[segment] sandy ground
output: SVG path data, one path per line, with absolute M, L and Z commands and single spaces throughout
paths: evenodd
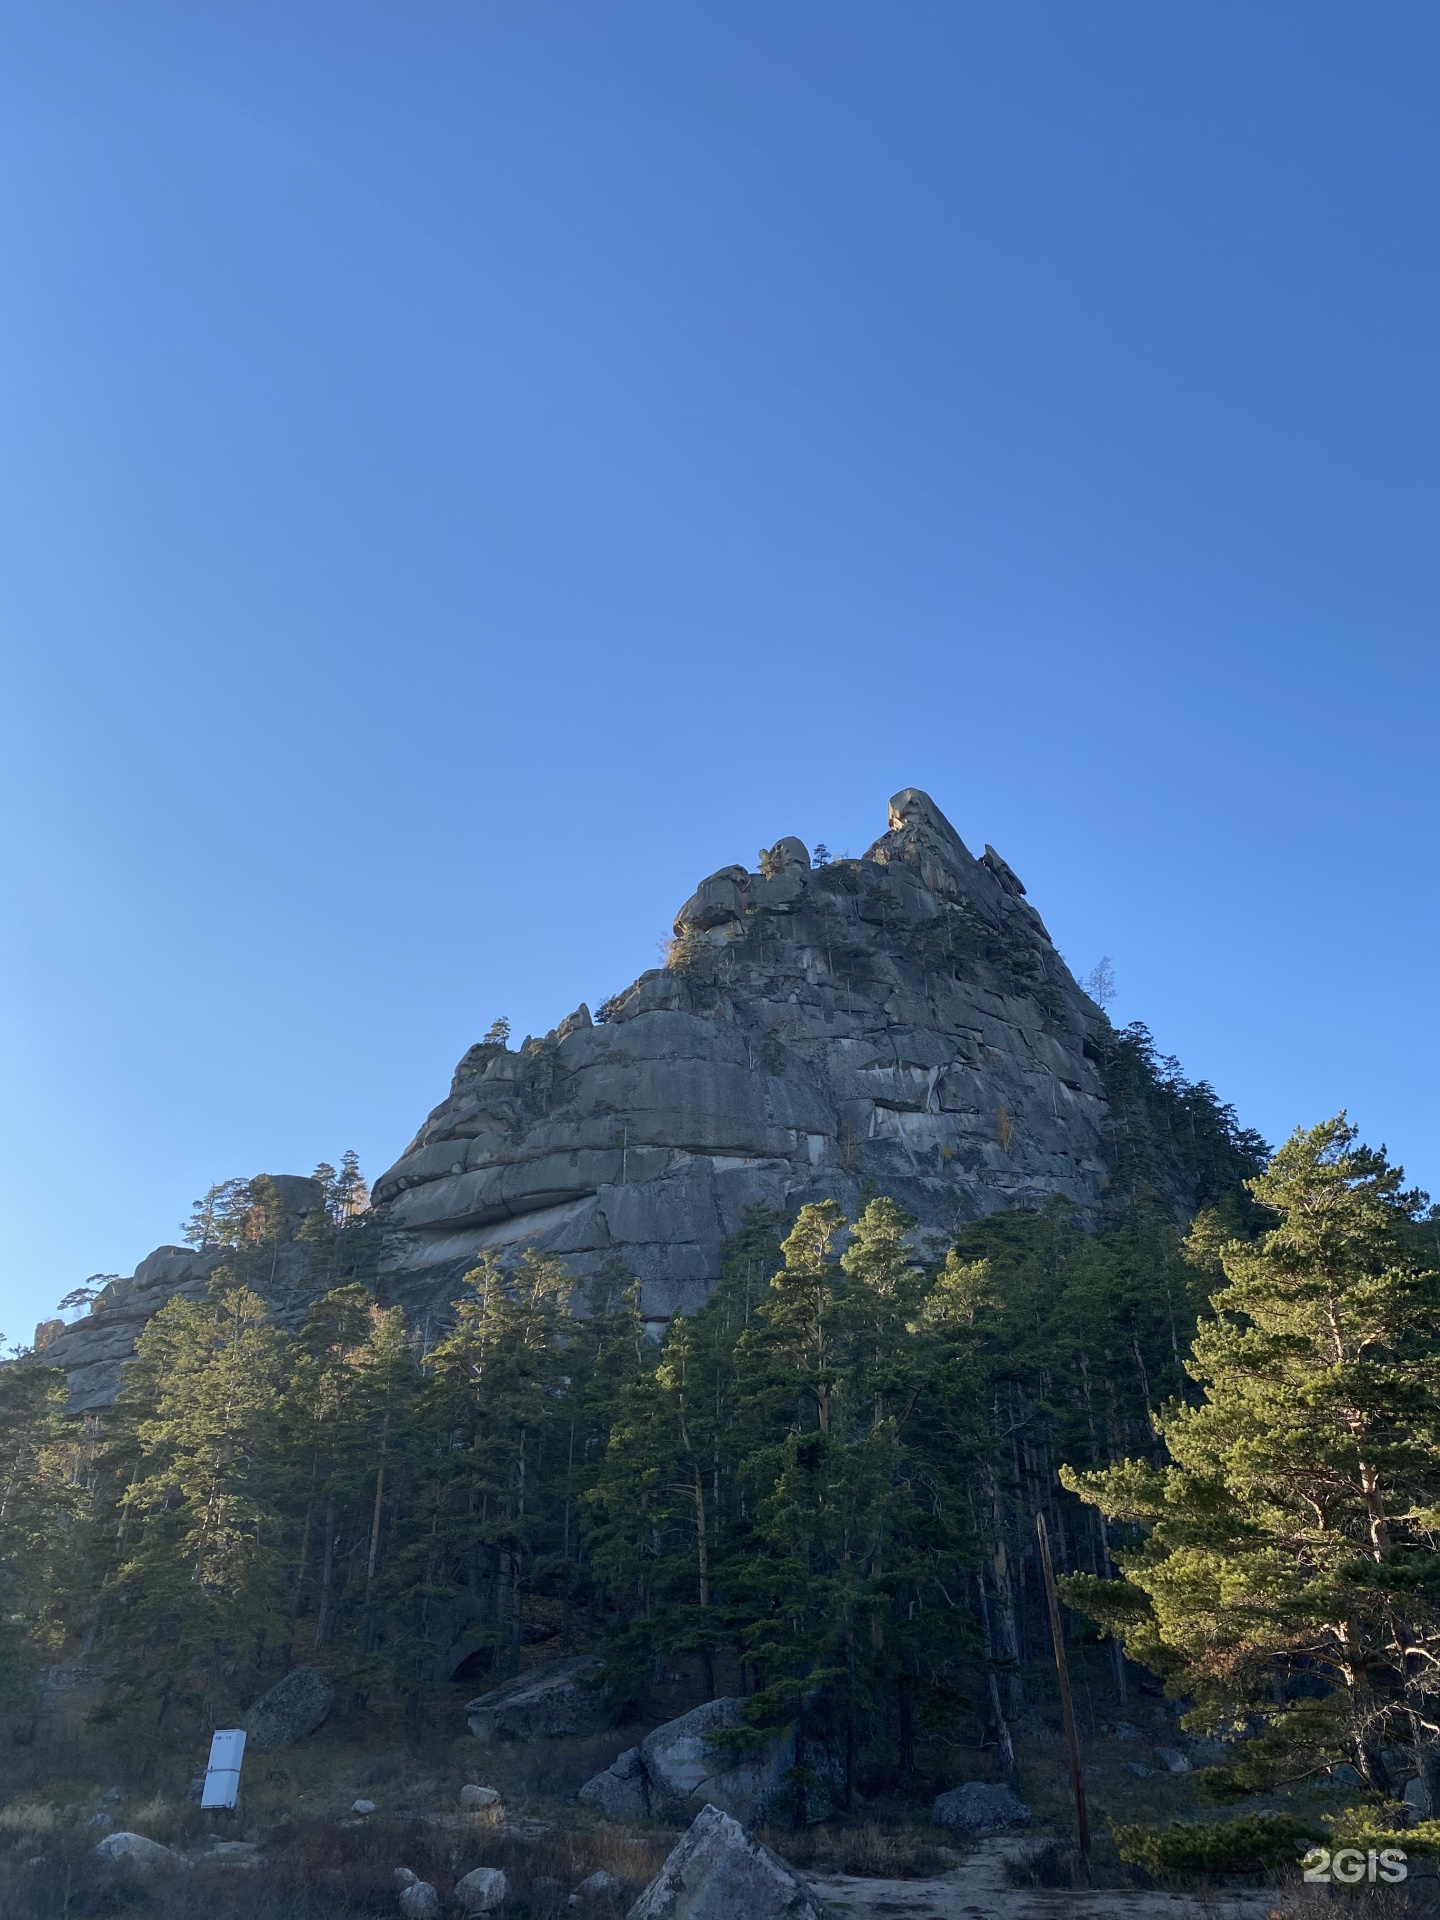
M 981 1843 L 963 1865 L 931 1880 L 863 1880 L 843 1875 L 811 1878 L 811 1883 L 841 1920 L 1263 1920 L 1273 1910 L 1275 1894 L 1259 1890 L 1210 1897 L 1149 1891 L 1035 1889 L 1006 1886 L 1004 1860 L 1026 1851 L 1026 1843 L 1001 1838 Z

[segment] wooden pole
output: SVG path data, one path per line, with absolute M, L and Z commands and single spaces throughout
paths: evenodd
M 1089 1858 L 1091 1843 L 1088 1816 L 1076 1725 L 1057 1594 L 1044 1515 L 1037 1512 L 1036 1523 L 1039 1551 L 1058 1677 L 1069 1764 L 1075 1801 L 1079 1846 L 1082 1855 Z

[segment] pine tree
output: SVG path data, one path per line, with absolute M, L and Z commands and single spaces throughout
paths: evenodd
M 258 1296 L 235 1284 L 223 1269 L 212 1278 L 206 1300 L 172 1299 L 145 1328 L 120 1394 L 101 1477 L 120 1482 L 116 1535 L 120 1558 L 106 1615 L 108 1643 L 127 1657 L 111 1667 L 122 1704 L 159 1700 L 156 1725 L 173 1704 L 213 1720 L 233 1699 L 239 1670 L 257 1665 L 284 1621 L 281 1521 L 286 1489 L 278 1440 L 286 1345 Z
M 554 1535 L 555 1507 L 564 1503 L 569 1386 L 562 1337 L 568 1330 L 571 1283 L 561 1262 L 527 1252 L 511 1275 L 489 1254 L 464 1278 L 469 1294 L 455 1304 L 455 1327 L 428 1355 L 429 1379 L 420 1409 L 428 1434 L 429 1529 L 437 1570 L 442 1560 L 453 1569 L 468 1563 L 474 1584 L 483 1586 L 492 1642 L 511 1671 L 518 1670 L 526 1611 L 537 1572 Z M 484 1574 L 474 1560 L 477 1547 L 484 1555 Z
M 1440 1582 L 1434 1572 L 1440 1527 L 1440 1275 L 1409 1258 L 1410 1227 L 1425 1196 L 1402 1190 L 1402 1171 L 1362 1144 L 1343 1116 L 1292 1136 L 1249 1190 L 1276 1225 L 1252 1242 L 1225 1237 L 1216 1220 L 1202 1218 L 1191 1241 L 1195 1258 L 1224 1272 L 1187 1368 L 1203 1394 L 1198 1406 L 1174 1402 L 1156 1420 L 1170 1463 L 1133 1462 L 1067 1477 L 1067 1483 L 1113 1518 L 1145 1527 L 1143 1545 L 1117 1554 L 1125 1583 L 1071 1582 L 1070 1597 L 1124 1632 L 1129 1647 L 1193 1692 L 1202 1720 L 1266 1725 L 1234 1777 L 1243 1785 L 1278 1769 L 1322 1765 L 1345 1751 L 1375 1791 L 1392 1787 L 1381 1751 L 1401 1731 L 1414 1743 L 1421 1775 L 1434 1782 L 1440 1731 Z

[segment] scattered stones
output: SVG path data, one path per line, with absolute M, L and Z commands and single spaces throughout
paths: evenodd
M 1190 1760 L 1184 1752 L 1177 1748 L 1166 1746 L 1156 1746 L 1154 1750 L 1155 1756 L 1170 1773 L 1175 1774 L 1189 1773 L 1192 1769 Z
M 972 1835 L 997 1833 L 1030 1820 L 1031 1811 L 1007 1784 L 972 1781 L 938 1796 L 933 1803 L 934 1814 L 941 1824 L 958 1833 Z
M 598 1675 L 601 1662 L 591 1655 L 554 1660 L 513 1678 L 467 1704 L 469 1730 L 476 1739 L 487 1742 L 503 1738 L 522 1740 L 597 1732 L 607 1723 L 607 1705 L 603 1690 L 584 1684 Z
M 473 1870 L 456 1883 L 455 1895 L 465 1916 L 497 1913 L 503 1905 L 508 1893 L 508 1882 L 503 1870 L 482 1867 Z
M 1125 1771 L 1137 1778 L 1150 1778 L 1154 1770 L 1143 1763 L 1132 1761 L 1124 1762 Z
M 377 1804 L 369 1799 L 357 1798 L 351 1804 L 351 1813 L 365 1818 L 377 1811 Z
M 93 1849 L 93 1854 L 112 1865 L 126 1859 L 138 1867 L 147 1870 L 156 1866 L 180 1864 L 180 1857 L 170 1849 L 140 1834 L 123 1830 L 106 1835 Z
M 408 1920 L 437 1920 L 441 1912 L 441 1904 L 437 1889 L 430 1883 L 416 1879 L 400 1891 L 398 1902 L 400 1913 Z
M 480 1823 L 498 1826 L 503 1822 L 505 1809 L 502 1797 L 497 1790 L 483 1785 L 467 1784 L 461 1789 L 460 1804 L 462 1811 L 471 1814 Z
M 240 1723 L 245 1728 L 250 1746 L 258 1752 L 268 1752 L 303 1738 L 321 1725 L 335 1702 L 335 1690 L 329 1679 L 313 1665 L 294 1668 L 254 1703 Z
M 735 1819 L 709 1804 L 701 1810 L 664 1863 L 660 1873 L 631 1908 L 628 1920 L 831 1920 L 831 1912 L 788 1863 L 750 1836 Z

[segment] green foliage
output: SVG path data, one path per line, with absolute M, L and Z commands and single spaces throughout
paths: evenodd
M 1249 1189 L 1274 1226 L 1255 1240 L 1226 1239 L 1205 1221 L 1193 1239 L 1197 1258 L 1225 1275 L 1195 1338 L 1187 1370 L 1203 1392 L 1198 1405 L 1174 1401 L 1156 1420 L 1170 1463 L 1152 1466 L 1136 1462 L 1066 1476 L 1067 1483 L 1109 1516 L 1144 1527 L 1144 1544 L 1118 1557 L 1128 1580 L 1148 1596 L 1148 1612 L 1124 1631 L 1135 1655 L 1171 1665 L 1193 1692 L 1201 1720 L 1263 1722 L 1280 1770 L 1299 1771 L 1346 1752 L 1376 1791 L 1389 1785 L 1381 1751 L 1389 1738 L 1408 1737 L 1425 1772 L 1440 1734 L 1435 1664 L 1440 1648 L 1440 1585 L 1433 1570 L 1440 1517 L 1440 1274 L 1413 1265 L 1406 1230 L 1424 1197 L 1402 1191 L 1400 1170 L 1363 1145 L 1342 1117 L 1293 1136 Z M 1276 1666 L 1297 1678 L 1298 1701 L 1276 1686 Z M 1344 1704 L 1337 1713 L 1305 1701 L 1316 1694 Z
M 1122 1861 L 1156 1874 L 1254 1873 L 1294 1864 L 1314 1838 L 1308 1827 L 1290 1817 L 1276 1814 L 1246 1814 L 1224 1821 L 1191 1823 L 1173 1822 L 1161 1829 L 1135 1825 L 1114 1825 L 1111 1831 Z
M 64 1638 L 64 1597 L 75 1572 L 73 1547 L 75 1527 L 84 1510 L 84 1495 L 76 1473 L 79 1457 L 76 1437 L 64 1419 L 66 1393 L 63 1375 L 30 1356 L 0 1368 L 0 1703 L 16 1705 L 45 1657 L 57 1655 Z
M 1240 1127 L 1233 1107 L 1220 1101 L 1207 1081 L 1191 1082 L 1173 1057 L 1159 1054 L 1149 1030 L 1138 1021 L 1117 1032 L 1111 1030 L 1098 1061 L 1107 1097 L 1108 1154 L 1114 1188 L 1132 1200 L 1155 1194 L 1171 1205 L 1182 1190 L 1188 1205 L 1226 1210 L 1232 1232 L 1252 1232 L 1262 1223 L 1246 1188 L 1265 1166 L 1269 1150 L 1258 1132 Z
M 1412 1810 L 1401 1802 L 1370 1802 L 1322 1817 L 1329 1830 L 1329 1844 L 1332 1849 L 1355 1848 L 1363 1852 L 1396 1849 L 1409 1856 L 1435 1858 L 1440 1855 L 1440 1820 L 1423 1820 L 1406 1825 Z
M 796 1816 L 813 1740 L 904 1783 L 914 1776 L 916 1726 L 954 1726 L 962 1711 L 992 1723 L 1024 1709 L 1024 1667 L 1050 1649 L 1033 1559 L 1034 1515 L 1045 1514 L 1068 1601 L 1190 1699 L 1200 1720 L 1249 1735 L 1204 1783 L 1220 1799 L 1354 1755 L 1363 1769 L 1401 1732 L 1424 1754 L 1440 1729 L 1429 1673 L 1440 1662 L 1435 1284 L 1416 1198 L 1339 1123 L 1296 1138 L 1259 1174 L 1259 1146 L 1131 1034 L 1120 1046 L 1139 1102 L 1166 1102 L 1191 1143 L 1177 1155 L 1217 1201 L 1183 1241 L 1159 1162 L 1135 1172 L 1107 1225 L 1088 1232 L 1065 1201 L 990 1215 L 931 1245 L 892 1199 L 871 1194 L 855 1219 L 827 1201 L 787 1219 L 753 1208 L 723 1251 L 721 1279 L 699 1311 L 649 1340 L 636 1281 L 616 1260 L 579 1288 L 560 1262 L 530 1253 L 508 1270 L 486 1255 L 464 1279 L 437 1338 L 377 1300 L 380 1239 L 354 1158 L 315 1169 L 321 1201 L 298 1228 L 269 1181 L 224 1182 L 197 1204 L 194 1239 L 226 1251 L 204 1300 L 177 1298 L 150 1324 L 98 1434 L 64 1419 L 55 1378 L 33 1361 L 0 1374 L 0 1606 L 9 1601 L 17 1661 L 68 1645 L 116 1676 L 109 1709 L 132 1720 L 183 1711 L 198 1723 L 235 1710 L 294 1659 L 315 1659 L 345 1676 L 352 1697 L 405 1694 L 416 1712 L 436 1682 L 515 1671 L 532 1640 L 600 1649 L 619 1703 L 669 1659 L 697 1664 L 708 1686 L 747 1694 L 750 1738 L 783 1726 L 797 1735 Z

